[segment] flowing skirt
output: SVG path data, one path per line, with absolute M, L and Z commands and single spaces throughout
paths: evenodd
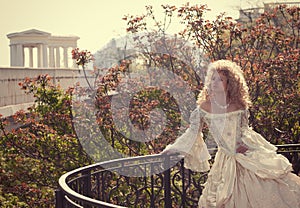
M 231 155 L 221 149 L 219 149 L 215 158 L 215 161 L 210 171 L 202 194 L 199 200 L 198 208 L 203 208 L 300 208 L 300 178 L 291 172 L 292 169 L 290 164 L 284 156 L 271 152 L 262 152 L 258 151 L 248 152 L 245 154 L 239 154 Z

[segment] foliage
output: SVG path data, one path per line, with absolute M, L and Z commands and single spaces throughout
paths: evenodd
M 74 48 L 76 49 L 73 49 L 71 53 L 72 53 L 72 59 L 76 60 L 76 64 L 80 66 L 84 66 L 85 65 L 94 59 L 93 56 L 90 51 L 86 50 L 81 50 L 80 52 L 79 48 Z
M 71 91 L 64 91 L 57 86 L 52 85 L 49 76 L 45 75 L 41 75 L 34 79 L 26 79 L 21 85 L 24 90 L 34 95 L 35 99 L 35 103 L 28 113 L 21 111 L 14 115 L 13 118 L 1 118 L 0 125 L 1 130 L 0 151 L 1 166 L 0 171 L 0 186 L 1 194 L 0 201 L 1 207 L 49 207 L 53 206 L 54 198 L 54 191 L 57 187 L 57 183 L 60 176 L 64 173 L 73 169 L 90 163 L 90 159 L 83 151 L 74 134 L 71 122 L 70 100 Z M 11 129 L 12 124 L 16 128 Z
M 85 65 L 94 60 L 94 56 L 92 55 L 90 51 L 86 50 L 81 50 L 78 48 L 76 48 L 71 51 L 72 55 L 72 59 L 74 59 L 75 60 L 77 65 L 82 67 L 86 81 L 90 89 L 93 89 L 93 85 L 92 87 L 89 79 L 86 73 Z

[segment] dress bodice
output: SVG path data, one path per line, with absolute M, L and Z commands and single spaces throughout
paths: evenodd
M 200 109 L 201 116 L 204 122 L 208 125 L 209 131 L 215 141 L 220 149 L 225 150 L 229 154 L 235 154 L 237 146 L 242 143 L 241 138 L 243 133 L 243 129 L 248 128 L 248 120 L 247 116 L 248 112 L 247 110 L 239 110 L 232 112 L 221 114 L 213 114 Z

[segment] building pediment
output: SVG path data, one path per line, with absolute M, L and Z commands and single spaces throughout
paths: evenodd
M 29 29 L 31 30 L 28 30 L 20 32 L 15 33 L 11 33 L 7 35 L 8 38 L 17 37 L 21 37 L 36 36 L 51 36 L 51 33 L 49 33 L 42 31 L 34 29 Z

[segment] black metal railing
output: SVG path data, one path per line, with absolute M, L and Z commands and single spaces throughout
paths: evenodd
M 67 173 L 62 176 L 59 181 L 59 188 L 56 192 L 56 208 L 82 207 L 86 208 L 99 207 L 141 207 L 196 207 L 198 199 L 202 192 L 204 182 L 206 181 L 207 173 L 196 173 L 184 168 L 184 160 L 177 155 L 162 155 L 158 154 L 120 159 L 103 162 L 80 168 Z M 300 173 L 300 144 L 294 144 L 290 145 L 278 145 L 278 152 L 286 156 L 292 163 L 296 174 Z

